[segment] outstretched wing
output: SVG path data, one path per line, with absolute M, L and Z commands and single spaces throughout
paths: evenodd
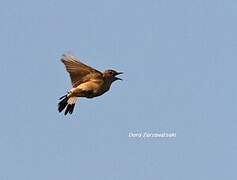
M 81 83 L 79 82 L 82 81 L 84 77 L 85 77 L 89 74 L 92 74 L 92 76 L 96 75 L 97 76 L 102 76 L 102 73 L 99 71 L 91 67 L 86 65 L 81 62 L 80 61 L 80 60 L 73 56 L 69 54 L 63 54 L 61 61 L 63 62 L 65 66 L 68 73 L 70 74 L 71 82 L 73 86 L 74 87 L 77 83 L 77 85 Z

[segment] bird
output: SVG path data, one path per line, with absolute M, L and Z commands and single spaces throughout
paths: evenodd
M 110 69 L 104 71 L 103 73 L 83 63 L 76 57 L 71 54 L 67 53 L 66 53 L 62 55 L 61 61 L 65 66 L 66 70 L 69 74 L 70 76 L 72 87 L 67 93 L 67 94 L 59 98 L 58 109 L 59 113 L 61 113 L 65 108 L 64 115 L 71 114 L 73 113 L 74 109 L 76 103 L 78 98 L 92 98 L 100 96 L 107 92 L 110 88 L 113 82 L 114 82 L 118 80 L 123 80 L 120 78 L 116 76 L 124 73 L 122 72 L 118 72 L 114 70 Z

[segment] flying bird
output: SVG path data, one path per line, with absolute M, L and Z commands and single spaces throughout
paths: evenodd
M 60 102 L 58 104 L 58 111 L 61 112 L 65 109 L 65 110 L 64 114 L 67 115 L 68 113 L 72 114 L 78 97 L 93 98 L 99 96 L 103 94 L 109 90 L 111 86 L 111 84 L 117 80 L 123 80 L 120 78 L 116 76 L 123 73 L 122 72 L 118 72 L 114 70 L 105 70 L 103 73 L 83 63 L 77 58 L 73 56 L 70 54 L 63 54 L 62 58 L 61 59 L 62 63 L 64 63 L 66 69 L 69 74 L 71 79 L 72 87 L 68 93 L 60 98 Z

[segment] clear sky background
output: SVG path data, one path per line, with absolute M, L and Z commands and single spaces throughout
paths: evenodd
M 106 180 L 155 180 L 201 180 L 236 180 L 237 145 L 236 141 L 237 113 L 237 58 L 237 0 L 231 0 L 150 0 L 146 1 L 132 0 L 89 0 L 85 1 L 75 0 L 52 0 L 30 1 L 25 0 L 17 1 L 1 1 L 0 12 L 0 40 L 1 58 L 0 75 L 1 87 L 0 148 L 0 180 L 7 180 L 89 180 L 93 179 Z M 73 114 L 66 116 L 57 112 L 58 98 L 71 87 L 69 77 L 60 61 L 61 55 L 68 50 L 84 62 L 100 70 L 111 68 L 124 72 L 124 81 L 114 83 L 110 92 L 95 99 L 81 99 L 77 105 Z M 127 137 L 129 132 L 175 132 L 178 136 L 174 139 L 132 139 Z

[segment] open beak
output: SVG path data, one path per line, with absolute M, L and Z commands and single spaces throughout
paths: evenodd
M 123 72 L 119 72 L 114 76 L 116 76 L 122 74 L 123 74 Z M 118 78 L 120 77 L 115 77 L 117 81 L 118 80 L 124 80 L 120 78 Z

